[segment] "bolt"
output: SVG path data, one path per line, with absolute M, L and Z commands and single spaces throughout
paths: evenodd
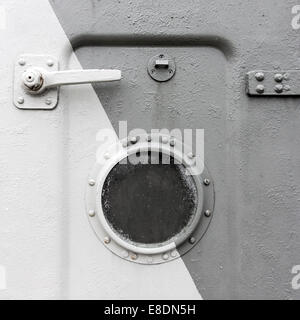
M 104 239 L 104 243 L 107 244 L 109 244 L 111 240 L 109 237 L 105 237 Z
M 150 135 L 148 135 L 146 139 L 147 142 L 151 142 L 152 139 Z
M 137 137 L 131 137 L 130 142 L 133 144 L 137 143 L 138 140 Z
M 256 92 L 261 94 L 264 93 L 264 86 L 262 85 L 258 85 L 256 88 Z
M 45 102 L 47 105 L 51 105 L 52 104 L 52 100 L 48 98 L 48 99 L 45 100 Z
M 187 154 L 189 155 L 187 155 L 189 159 L 193 159 L 194 158 L 194 154 L 191 152 L 189 153 Z
M 177 251 L 175 250 L 173 250 L 170 255 L 171 255 L 171 257 L 175 258 L 177 255 Z
M 50 67 L 52 67 L 54 64 L 53 60 L 49 59 L 47 62 L 47 65 Z
M 19 65 L 24 66 L 26 63 L 26 61 L 22 58 L 18 61 Z
M 256 80 L 259 81 L 263 81 L 264 79 L 264 73 L 260 72 L 257 72 L 255 75 Z
M 164 144 L 168 143 L 168 138 L 166 137 L 162 137 L 162 139 L 161 140 L 163 144 L 164 142 Z
M 206 217 L 210 217 L 211 215 L 211 211 L 210 210 L 206 210 L 205 213 L 204 213 Z
M 18 97 L 17 101 L 19 104 L 23 104 L 24 102 L 24 98 L 20 96 L 21 97 Z
M 174 139 L 173 139 L 171 140 L 170 141 L 170 146 L 173 147 L 174 147 L 176 143 Z
M 136 260 L 137 258 L 137 256 L 134 252 L 131 256 L 132 261 L 133 260 Z
M 196 240 L 194 237 L 191 237 L 189 240 L 190 244 L 194 244 Z
M 170 68 L 169 73 L 172 74 L 173 72 L 172 68 L 171 70 Z
M 165 253 L 165 255 L 164 253 L 162 257 L 163 259 L 164 260 L 168 260 L 169 258 L 169 254 Z
M 92 179 L 89 180 L 89 185 L 92 186 L 96 185 L 95 184 L 95 181 Z
M 274 92 L 281 93 L 283 92 L 283 86 L 281 84 L 277 84 L 279 85 L 276 85 L 274 89 L 276 91 Z
M 278 73 L 279 74 L 275 74 L 274 79 L 276 82 L 282 82 L 283 78 L 283 75 Z
M 91 209 L 91 211 L 90 209 L 88 213 L 90 217 L 94 217 L 95 215 L 95 210 Z
M 206 178 L 206 179 L 203 180 L 204 185 L 209 186 L 210 184 L 210 180 Z
M 109 153 L 105 153 L 104 156 L 104 157 L 107 161 L 110 157 L 110 154 Z

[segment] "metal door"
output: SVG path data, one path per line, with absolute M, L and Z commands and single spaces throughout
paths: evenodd
M 0 298 L 158 298 L 229 299 L 246 298 L 297 299 L 300 293 L 292 285 L 293 267 L 300 264 L 299 239 L 300 220 L 298 216 L 300 187 L 298 124 L 300 120 L 297 79 L 283 77 L 297 71 L 300 59 L 296 16 L 298 12 L 293 1 L 270 0 L 246 2 L 234 0 L 194 1 L 144 1 L 48 0 L 0 1 L 0 32 L 3 45 L 0 51 L 2 76 L 0 95 L 2 111 L 0 119 L 1 148 L 0 155 L 1 194 L 0 237 L 0 271 L 4 278 Z M 128 131 L 139 127 L 149 133 L 153 129 L 204 129 L 205 165 L 209 191 L 204 196 L 207 221 L 195 244 L 181 252 L 178 248 L 177 257 L 162 255 L 162 260 L 173 260 L 166 263 L 135 263 L 138 256 L 115 254 L 105 248 L 111 239 L 98 240 L 88 220 L 94 216 L 87 203 L 95 155 L 101 146 L 101 130 L 110 129 L 118 134 L 119 121 L 127 121 Z M 60 70 L 97 69 L 118 69 L 122 71 L 122 80 L 117 83 L 62 86 L 57 93 L 57 105 L 53 106 L 47 97 L 41 96 L 43 107 L 34 109 L 26 97 L 16 109 L 14 105 L 15 79 L 14 69 L 23 67 L 19 59 L 28 55 L 50 56 L 56 58 Z M 168 81 L 158 81 L 152 78 L 166 71 L 164 62 L 168 60 Z M 207 205 L 213 196 L 215 205 Z M 284 79 L 273 79 L 279 73 Z M 151 63 L 157 64 L 158 69 L 153 69 Z

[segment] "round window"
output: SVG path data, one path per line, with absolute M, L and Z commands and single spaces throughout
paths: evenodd
M 132 143 L 128 142 L 122 144 L 122 150 L 114 153 L 109 150 L 103 150 L 103 161 L 98 161 L 90 175 L 86 200 L 88 216 L 91 224 L 99 239 L 113 252 L 123 258 L 134 262 L 151 264 L 169 261 L 178 257 L 193 247 L 204 234 L 210 222 L 214 205 L 214 195 L 212 181 L 206 168 L 199 174 L 192 174 L 197 171 L 197 162 L 193 157 L 182 153 L 183 147 L 180 143 L 166 143 L 166 141 L 175 141 L 170 137 L 164 138 L 164 144 L 160 136 L 151 136 L 151 139 L 141 136 Z

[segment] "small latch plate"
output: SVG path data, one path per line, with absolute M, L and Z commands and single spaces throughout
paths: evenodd
M 39 67 L 44 69 L 48 71 L 58 71 L 59 67 L 58 61 L 53 57 L 49 55 L 20 55 L 16 61 L 15 66 L 14 80 L 13 99 L 14 104 L 17 108 L 21 109 L 44 110 L 50 110 L 54 109 L 57 105 L 58 101 L 58 88 L 52 88 L 45 90 L 45 92 L 38 94 L 29 93 L 23 85 L 22 80 L 22 75 L 25 70 L 30 67 Z
M 149 60 L 147 69 L 150 76 L 150 77 L 156 81 L 161 82 L 165 82 L 169 80 L 175 75 L 176 67 L 174 60 L 170 57 L 165 54 L 160 54 L 153 57 Z
M 300 95 L 300 70 L 277 71 L 277 70 L 272 71 L 258 70 L 247 72 L 247 93 L 251 96 L 296 96 Z

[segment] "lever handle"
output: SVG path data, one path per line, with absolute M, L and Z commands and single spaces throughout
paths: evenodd
M 72 85 L 89 83 L 104 82 L 116 81 L 121 80 L 121 71 L 112 69 L 100 69 L 76 70 L 58 71 L 50 72 L 44 69 L 40 68 L 31 67 L 25 71 L 22 76 L 22 80 L 24 85 L 29 92 L 35 93 L 39 93 L 43 92 L 46 88 L 57 87 L 63 85 Z

